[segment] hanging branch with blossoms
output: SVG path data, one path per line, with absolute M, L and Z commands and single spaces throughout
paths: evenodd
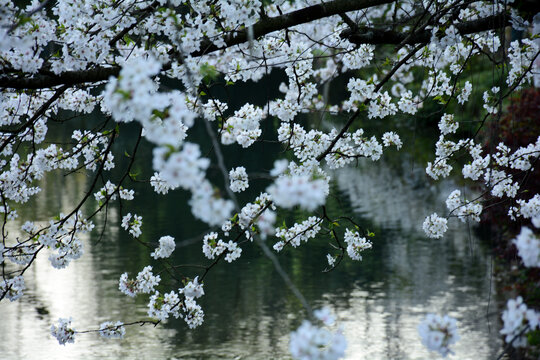
M 378 161 L 388 148 L 404 146 L 397 130 L 386 132 L 379 138 L 361 126 L 366 122 L 378 123 L 398 115 L 414 118 L 425 104 L 434 103 L 440 105 L 439 139 L 425 173 L 435 181 L 460 171 L 463 178 L 497 199 L 511 219 L 529 219 L 534 228 L 525 227 L 514 241 L 525 266 L 540 267 L 540 195 L 524 192 L 520 179 L 530 173 L 540 157 L 540 139 L 513 151 L 503 141 L 492 151 L 484 150 L 479 135 L 485 123 L 496 122 L 508 95 L 531 84 L 538 71 L 539 47 L 530 33 L 532 16 L 540 11 L 540 5 L 520 13 L 511 1 L 465 1 L 365 0 L 299 1 L 221 0 L 33 1 L 23 8 L 10 0 L 0 0 L 0 210 L 2 220 L 0 301 L 15 301 L 24 296 L 25 274 L 39 257 L 47 257 L 54 268 L 65 268 L 84 254 L 82 235 L 95 230 L 93 220 L 118 202 L 122 216 L 121 227 L 137 240 L 144 230 L 144 218 L 130 211 L 130 203 L 138 200 L 130 185 L 139 180 L 132 172 L 141 140 L 153 144 L 151 167 L 154 173 L 147 181 L 155 192 L 164 196 L 173 191 L 188 192 L 192 216 L 208 225 L 208 232 L 202 236 L 202 251 L 209 264 L 176 264 L 171 258 L 178 240 L 166 234 L 150 246 L 160 269 L 148 265 L 132 278 L 127 272 L 119 276 L 119 290 L 126 296 L 147 298 L 148 316 L 155 321 L 107 321 L 96 330 L 76 331 L 65 317 L 50 329 L 61 345 L 74 341 L 78 333 L 97 332 L 108 338 L 124 337 L 128 325 L 156 324 L 171 317 L 182 318 L 191 329 L 203 324 L 204 311 L 196 300 L 205 294 L 203 281 L 212 269 L 239 259 L 245 247 L 260 246 L 307 311 L 309 318 L 291 336 L 291 354 L 298 359 L 337 359 L 344 355 L 347 342 L 328 309 L 313 311 L 280 267 L 277 256 L 284 247 L 305 245 L 321 232 L 333 240 L 326 258 L 330 270 L 339 265 L 345 256 L 361 262 L 361 253 L 377 245 L 375 239 L 344 214 L 330 215 L 325 207 L 335 169 L 355 165 L 360 157 Z M 73 210 L 42 223 L 18 216 L 17 209 L 41 192 L 42 181 L 48 173 L 70 175 L 83 171 L 91 178 L 90 185 L 74 203 Z M 235 196 L 250 187 L 249 166 L 231 167 L 221 149 L 236 144 L 238 151 L 251 151 L 252 144 L 262 141 L 263 129 L 275 122 L 272 133 L 263 135 L 281 144 L 284 153 L 276 153 L 266 190 L 250 201 L 241 204 Z M 288 79 L 278 87 L 282 95 L 268 99 L 261 107 L 247 102 L 236 108 L 219 98 L 215 89 L 251 81 L 256 83 L 278 71 Z M 422 226 L 428 237 L 443 238 L 451 217 L 478 222 L 484 209 L 484 197 L 467 199 L 456 189 L 446 199 L 448 214 L 428 214 Z M 519 299 L 511 300 L 503 314 L 505 340 L 515 346 L 526 346 L 526 333 L 539 328 L 539 313 Z M 419 327 L 423 344 L 445 357 L 459 337 L 455 319 L 429 314 Z M 63 110 L 78 114 L 102 113 L 102 123 L 73 131 L 70 143 L 61 146 L 49 141 L 49 125 L 59 121 Z M 220 191 L 206 176 L 211 164 L 189 130 L 204 121 L 225 185 Z M 463 108 L 474 94 L 483 92 L 483 105 L 475 132 L 459 131 L 462 125 L 453 111 Z M 475 89 L 468 69 L 476 62 L 491 62 L 498 82 L 489 89 Z M 346 100 L 331 104 L 323 89 L 339 77 L 346 78 Z M 119 153 L 115 147 L 126 123 L 138 127 L 137 137 L 125 140 L 132 146 Z M 279 226 L 283 210 L 302 209 L 308 216 L 294 224 Z M 511 27 L 525 32 L 524 39 L 509 42 L 504 31 Z M 115 176 L 111 171 L 124 154 L 130 163 Z M 83 214 L 82 208 L 92 197 L 98 202 L 94 212 Z M 305 114 L 314 114 L 326 120 L 324 125 L 305 121 Z M 17 224 L 19 235 L 7 233 L 6 224 Z M 173 285 L 160 283 L 164 272 L 174 280 Z M 349 226 L 342 237 L 334 229 L 341 224 Z M 200 272 L 194 277 L 187 267 Z M 471 161 L 461 166 L 463 156 Z

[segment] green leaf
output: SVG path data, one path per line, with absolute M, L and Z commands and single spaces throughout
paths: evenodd
M 534 330 L 536 331 L 532 331 L 527 334 L 528 343 L 531 345 L 536 346 L 540 345 L 540 330 Z
M 444 105 L 447 103 L 447 100 L 445 99 L 440 95 L 436 96 L 435 95 L 434 100 L 435 100 L 439 102 L 439 104 Z
M 128 34 L 125 34 L 123 38 L 123 41 L 127 44 L 125 45 L 129 45 L 133 43 L 134 45 L 134 41 L 130 38 Z
M 203 63 L 205 64 L 202 64 L 199 70 L 199 73 L 203 76 L 203 80 L 207 83 L 213 80 L 215 80 L 219 77 L 219 73 L 215 66 L 211 65 L 207 63 Z
M 121 89 L 116 89 L 115 92 L 121 94 L 125 100 L 127 100 L 131 99 L 131 93 L 128 91 Z

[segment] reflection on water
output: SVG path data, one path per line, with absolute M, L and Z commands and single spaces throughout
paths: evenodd
M 352 207 L 356 213 L 369 218 L 383 228 L 384 243 L 377 256 L 388 275 L 382 282 L 372 282 L 356 286 L 348 295 L 346 308 L 339 310 L 340 317 L 345 319 L 344 326 L 351 339 L 363 339 L 350 344 L 349 358 L 378 358 L 409 359 L 430 358 L 418 340 L 416 327 L 426 312 L 448 314 L 458 319 L 461 339 L 453 348 L 458 359 L 494 359 L 499 350 L 498 321 L 496 317 L 486 318 L 487 312 L 493 313 L 495 307 L 492 303 L 489 309 L 491 282 L 491 261 L 467 225 L 452 218 L 449 222 L 450 230 L 443 239 L 426 239 L 421 228 L 422 220 L 432 212 L 446 213 L 442 207 L 447 196 L 457 186 L 449 181 L 439 183 L 436 187 L 419 186 L 416 174 L 412 172 L 409 176 L 397 177 L 395 171 L 385 166 L 366 166 L 363 171 L 356 169 L 343 169 L 338 177 L 339 187 L 349 198 Z M 329 296 L 329 303 L 333 303 L 335 296 Z
M 376 231 L 374 247 L 361 263 L 346 261 L 335 271 L 322 275 L 325 254 L 329 251 L 328 240 L 320 239 L 307 246 L 286 252 L 280 259 L 293 280 L 315 308 L 327 305 L 335 312 L 348 340 L 347 359 L 427 359 L 435 357 L 422 347 L 416 328 L 425 312 L 448 313 L 458 319 L 461 339 L 454 348 L 457 359 L 493 359 L 500 348 L 497 317 L 486 320 L 490 283 L 490 259 L 465 224 L 458 223 L 443 240 L 424 238 L 421 228 L 423 217 L 441 209 L 435 208 L 451 190 L 452 183 L 441 183 L 435 188 L 428 187 L 412 174 L 397 176 L 396 170 L 379 163 L 374 166 L 363 164 L 358 168 L 340 171 L 336 187 L 340 195 L 339 209 L 353 213 L 367 227 Z M 14 303 L 3 301 L 0 305 L 1 357 L 8 359 L 100 359 L 104 358 L 169 359 L 288 359 L 288 333 L 300 324 L 305 315 L 297 301 L 286 288 L 270 263 L 256 247 L 246 247 L 238 263 L 223 264 L 210 273 L 205 282 L 206 294 L 201 303 L 206 312 L 204 325 L 193 331 L 188 329 L 181 320 L 158 326 L 128 327 L 125 340 L 103 340 L 94 334 L 80 334 L 75 343 L 60 347 L 49 334 L 49 327 L 60 317 L 72 316 L 75 329 L 95 329 L 105 320 L 133 321 L 145 318 L 146 310 L 143 299 L 132 299 L 119 294 L 117 280 L 124 271 L 135 272 L 152 263 L 148 250 L 136 243 L 118 227 L 119 216 L 117 208 L 111 206 L 107 225 L 101 238 L 103 219 L 96 221 L 96 231 L 85 242 L 85 255 L 63 271 L 50 267 L 46 256 L 40 256 L 25 277 L 27 287 L 26 296 Z M 205 228 L 192 220 L 188 209 L 177 207 L 185 202 L 185 194 L 180 193 L 161 198 L 138 187 L 139 207 L 134 212 L 143 216 L 144 241 L 153 241 L 168 233 L 180 241 L 200 233 Z M 39 200 L 19 212 L 22 219 L 32 218 L 44 221 L 60 211 L 68 211 L 89 180 L 84 174 L 70 179 L 50 177 Z M 174 262 L 203 262 L 199 243 L 176 248 Z M 64 190 L 60 198 L 47 197 L 49 190 L 61 186 Z M 18 229 L 10 228 L 10 233 L 15 234 Z

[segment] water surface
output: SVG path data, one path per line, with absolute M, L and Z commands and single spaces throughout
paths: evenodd
M 444 212 L 440 205 L 455 186 L 450 180 L 436 185 L 427 183 L 421 169 L 382 163 L 361 162 L 358 167 L 340 171 L 333 186 L 338 196 L 328 199 L 328 211 L 338 214 L 342 212 L 354 217 L 362 226 L 376 233 L 373 249 L 366 253 L 362 262 L 344 261 L 336 271 L 324 273 L 326 253 L 330 252 L 329 239 L 321 237 L 296 249 L 288 249 L 278 257 L 292 279 L 314 308 L 329 306 L 334 312 L 348 340 L 347 359 L 429 359 L 438 357 L 422 347 L 416 328 L 427 312 L 448 314 L 458 319 L 461 340 L 454 346 L 455 359 L 493 359 L 500 350 L 498 317 L 485 317 L 494 310 L 490 257 L 470 226 L 451 219 L 451 229 L 443 239 L 427 239 L 420 228 L 424 217 L 435 211 Z M 145 298 L 130 299 L 118 291 L 118 279 L 124 271 L 134 274 L 148 264 L 157 265 L 149 256 L 150 250 L 139 244 L 119 227 L 119 207 L 111 206 L 106 224 L 102 218 L 96 220 L 96 230 L 85 238 L 85 255 L 62 270 L 53 269 L 43 253 L 25 275 L 26 294 L 19 302 L 0 302 L 0 355 L 6 359 L 92 359 L 115 358 L 148 359 L 288 359 L 289 332 L 299 326 L 305 315 L 301 305 L 286 287 L 270 262 L 254 244 L 246 244 L 240 259 L 232 264 L 224 263 L 213 269 L 205 281 L 206 294 L 200 302 L 205 312 L 205 323 L 199 328 L 190 331 L 181 319 L 157 326 L 129 326 L 124 340 L 104 340 L 95 334 L 79 334 L 74 344 L 60 346 L 49 333 L 50 325 L 60 317 L 73 317 L 73 325 L 77 330 L 96 329 L 102 321 L 119 320 L 126 322 L 144 319 L 146 314 Z M 136 203 L 130 204 L 129 211 L 143 216 L 143 241 L 155 241 L 162 235 L 173 235 L 179 243 L 173 257 L 175 263 L 205 263 L 201 251 L 200 235 L 206 226 L 194 220 L 185 204 L 189 195 L 179 190 L 168 196 L 158 196 L 145 186 L 136 186 Z M 88 186 L 90 179 L 85 173 L 73 177 L 49 176 L 38 199 L 19 211 L 22 219 L 46 220 L 62 211 L 67 212 Z M 84 209 L 88 212 L 96 205 L 92 202 Z M 144 155 L 149 160 L 148 146 Z M 12 226 L 10 235 L 18 231 Z M 271 159 L 264 164 L 271 167 Z

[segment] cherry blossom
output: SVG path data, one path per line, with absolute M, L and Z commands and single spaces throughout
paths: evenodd
M 87 236 L 94 229 L 94 217 L 111 220 L 111 213 L 119 214 L 119 226 L 131 235 L 134 244 L 152 247 L 148 264 L 132 279 L 120 269 L 118 290 L 131 297 L 144 297 L 150 317 L 157 319 L 182 318 L 191 329 L 204 323 L 204 310 L 195 300 L 204 294 L 203 281 L 208 271 L 239 259 L 246 248 L 271 243 L 277 253 L 290 244 L 293 248 L 331 234 L 332 247 L 323 252 L 331 269 L 342 261 L 362 260 L 361 252 L 375 246 L 365 233 L 345 227 L 344 234 L 333 231 L 347 214 L 329 214 L 326 201 L 335 196 L 336 169 L 356 166 L 364 159 L 384 161 L 387 151 L 404 150 L 409 123 L 425 118 L 427 108 L 436 122 L 425 125 L 439 132 L 432 140 L 433 151 L 421 165 L 432 182 L 454 175 L 461 189 L 447 189 L 446 208 L 428 216 L 422 226 L 426 236 L 443 240 L 450 221 L 479 221 L 491 195 L 510 220 L 530 221 L 535 228 L 523 227 L 513 242 L 525 267 L 539 267 L 540 195 L 529 193 L 522 179 L 531 174 L 540 155 L 540 136 L 521 147 L 497 139 L 488 149 L 478 135 L 484 124 L 500 122 L 507 96 L 531 84 L 538 75 L 539 45 L 529 32 L 533 19 L 517 8 L 513 1 L 487 2 L 391 1 L 269 1 L 251 0 L 90 1 L 19 2 L 0 0 L 0 214 L 5 226 L 0 243 L 0 299 L 14 301 L 26 295 L 24 275 L 43 257 L 55 269 L 63 269 L 84 256 Z M 171 256 L 179 239 L 163 235 L 157 245 L 145 237 L 142 216 L 135 214 L 140 184 L 162 196 L 181 193 L 187 197 L 186 220 L 203 222 L 202 249 L 204 272 L 187 276 Z M 343 356 L 346 344 L 343 334 L 306 321 L 291 336 L 291 354 L 296 358 L 335 359 Z M 47 185 L 49 177 L 77 176 L 90 179 L 68 211 L 46 219 L 31 218 L 23 208 L 44 191 L 62 192 Z M 446 356 L 458 337 L 454 319 L 429 315 L 419 328 L 425 346 Z M 525 336 L 512 340 L 521 331 L 538 327 L 538 315 L 519 298 L 511 301 L 503 315 L 505 340 L 519 347 L 526 344 Z M 75 341 L 70 319 L 61 318 L 50 330 L 61 344 Z M 66 121 L 65 114 L 76 120 L 93 113 L 91 121 L 73 121 L 75 128 L 60 142 L 50 130 Z M 95 331 L 108 338 L 124 337 L 126 324 L 108 321 Z M 481 84 L 470 72 L 471 64 L 497 70 L 497 80 Z M 256 170 L 245 159 L 259 151 L 272 151 L 272 162 Z M 470 120 L 461 113 L 481 96 L 482 104 Z M 240 96 L 237 88 L 256 85 L 260 97 Z M 510 42 L 504 35 L 506 27 L 521 31 L 524 38 Z M 318 310 L 312 315 L 331 327 L 328 310 Z M 177 284 L 161 284 L 162 272 L 174 274 Z M 303 213 L 290 228 L 284 222 L 293 211 Z M 328 93 L 340 81 L 342 101 Z M 469 196 L 468 187 L 481 190 L 483 196 Z M 245 191 L 259 186 L 264 191 L 257 196 Z M 399 123 L 399 127 L 385 129 L 389 123 Z M 273 86 L 274 77 L 283 83 Z

